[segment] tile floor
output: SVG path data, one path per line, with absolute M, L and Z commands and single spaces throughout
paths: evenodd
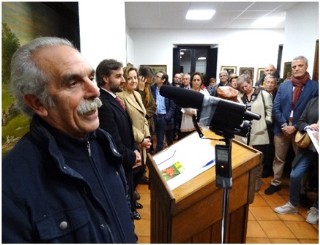
M 293 214 L 281 215 L 277 214 L 272 210 L 276 207 L 284 204 L 288 201 L 289 183 L 288 178 L 284 178 L 282 189 L 278 192 L 269 196 L 264 194 L 264 191 L 269 185 L 271 177 L 263 179 L 263 183 L 260 191 L 256 192 L 254 202 L 250 205 L 249 212 L 247 234 L 247 243 L 312 243 L 319 244 L 319 234 L 318 225 L 311 225 L 305 221 L 309 208 L 299 207 L 299 214 Z M 150 193 L 147 185 L 138 185 L 138 191 L 141 196 L 140 202 L 145 206 L 139 212 L 143 218 L 139 221 L 135 221 L 136 231 L 139 238 L 138 243 L 150 243 Z M 315 193 L 309 191 L 308 196 L 312 201 L 315 197 Z

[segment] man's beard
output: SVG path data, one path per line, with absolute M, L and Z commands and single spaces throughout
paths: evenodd
M 97 97 L 95 99 L 91 100 L 83 100 L 80 104 L 77 110 L 77 112 L 81 115 L 83 115 L 89 112 L 96 110 L 100 107 L 102 106 L 102 104 L 101 100 Z
M 115 94 L 119 92 L 122 92 L 123 90 L 123 86 L 125 85 L 119 85 L 121 86 L 113 87 L 112 86 L 111 91 Z

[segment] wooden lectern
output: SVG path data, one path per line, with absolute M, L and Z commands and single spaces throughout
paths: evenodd
M 150 154 L 148 154 L 148 160 L 151 200 L 151 243 L 221 243 L 221 230 L 223 189 L 217 188 L 216 183 L 215 167 L 210 168 L 177 187 L 172 189 L 164 179 L 158 165 Z M 228 222 L 228 236 L 227 241 L 230 243 L 246 243 L 246 235 L 249 204 L 253 202 L 255 177 L 256 173 L 255 167 L 260 163 L 262 154 L 260 152 L 237 141 L 233 140 L 232 145 L 232 177 L 233 185 L 229 195 Z M 216 138 L 221 138 L 209 130 L 204 132 L 205 137 Z M 197 152 L 190 152 L 184 152 L 192 159 L 197 159 Z M 213 140 L 209 144 L 213 145 L 222 143 L 217 140 Z M 175 144 L 182 144 L 183 141 L 188 140 L 188 136 Z

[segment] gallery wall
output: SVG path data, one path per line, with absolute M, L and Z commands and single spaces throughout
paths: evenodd
M 254 80 L 257 80 L 257 71 L 270 63 L 276 66 L 277 62 L 279 45 L 283 45 L 283 55 L 280 74 L 282 77 L 283 63 L 299 55 L 305 55 L 309 61 L 309 73 L 312 75 L 316 40 L 319 38 L 319 5 L 316 1 L 312 3 L 302 3 L 287 12 L 287 19 L 285 25 L 285 29 L 243 30 L 232 30 L 228 29 L 222 30 L 205 31 L 197 30 L 161 30 L 139 29 L 131 29 L 127 31 L 127 45 L 128 61 L 137 66 L 141 64 L 167 64 L 167 72 L 172 80 L 172 50 L 175 44 L 201 44 L 218 45 L 218 71 L 224 66 L 236 66 L 239 72 L 239 67 L 254 67 Z
M 125 63 L 126 61 L 126 36 L 125 13 L 125 7 L 124 0 L 110 0 L 106 1 L 98 0 L 79 0 L 80 35 L 81 39 L 81 51 L 95 69 L 101 60 L 113 58 Z
M 306 56 L 309 61 L 309 68 L 308 70 L 311 75 L 313 74 L 313 69 L 315 49 L 316 40 L 319 39 L 319 2 L 315 2 L 311 3 L 303 3 L 289 10 L 286 16 L 287 20 L 284 33 L 284 43 L 285 43 L 283 55 L 283 63 L 290 61 L 297 55 L 302 55 Z
M 283 45 L 283 54 L 280 75 L 282 75 L 283 64 L 298 55 L 305 55 L 310 61 L 309 71 L 312 75 L 315 47 L 315 43 L 319 36 L 319 6 L 318 2 L 301 3 L 288 11 L 285 29 L 251 30 L 228 29 L 208 31 L 198 30 L 164 30 L 130 29 L 126 26 L 125 13 L 125 0 L 117 0 L 104 1 L 96 0 L 88 1 L 79 0 L 79 13 L 81 48 L 82 53 L 86 56 L 91 64 L 96 67 L 101 60 L 107 58 L 115 58 L 125 63 L 130 62 L 136 66 L 148 64 L 159 65 L 163 64 L 167 65 L 167 72 L 172 80 L 172 50 L 175 45 L 184 44 L 201 44 L 218 45 L 218 72 L 224 66 L 236 66 L 238 72 L 240 67 L 254 67 L 254 75 L 256 79 L 258 69 L 262 69 L 266 65 L 270 63 L 277 65 L 279 45 Z M 41 5 L 32 8 L 23 2 L 14 2 L 14 8 L 10 7 L 7 2 L 2 2 L 3 21 L 7 20 L 17 31 L 22 44 L 38 35 L 53 35 L 53 33 L 59 33 L 61 21 L 56 15 Z M 31 2 L 35 6 L 36 2 Z
M 256 68 L 263 67 L 267 64 L 271 63 L 276 65 L 279 45 L 283 43 L 283 30 L 217 30 L 213 31 L 189 30 L 144 30 L 131 30 L 131 38 L 134 43 L 133 49 L 134 51 L 134 61 L 131 62 L 137 66 L 141 64 L 167 64 L 167 71 L 171 79 L 172 69 L 172 59 L 173 49 L 175 44 L 205 44 L 212 45 L 216 44 L 218 47 L 218 65 L 217 70 L 219 71 L 222 66 L 235 66 L 239 72 L 239 67 L 252 67 Z M 272 36 L 272 39 L 264 39 L 263 36 Z

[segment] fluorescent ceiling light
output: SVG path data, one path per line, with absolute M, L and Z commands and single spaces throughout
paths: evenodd
M 185 18 L 188 20 L 208 20 L 212 18 L 216 11 L 212 9 L 205 9 L 201 10 L 199 9 L 197 10 L 188 10 L 188 11 Z
M 285 20 L 285 17 L 262 17 L 253 22 L 252 25 L 253 27 L 262 28 L 274 27 L 278 25 L 280 23 Z
M 198 60 L 206 60 L 206 57 L 199 57 Z

